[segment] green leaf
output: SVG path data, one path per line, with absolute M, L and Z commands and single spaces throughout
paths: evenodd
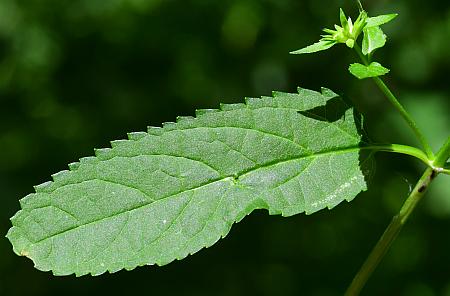
M 380 26 L 389 22 L 396 18 L 399 15 L 397 14 L 390 14 L 386 15 L 382 15 L 374 17 L 371 17 L 367 18 L 365 27 L 367 28 Z
M 346 16 L 342 8 L 340 10 L 340 19 L 341 25 L 345 32 L 350 32 L 350 27 Z
M 325 208 L 332 208 L 344 200 L 351 201 L 366 185 L 360 164 L 360 122 L 351 108 L 332 91 L 325 89 L 320 93 L 300 88 L 298 94 L 275 92 L 273 97 L 246 100 L 246 104 L 221 105 L 221 110 L 199 110 L 196 117 L 179 117 L 176 123 L 165 123 L 162 128 L 149 128 L 147 132 L 130 133 L 129 140 L 112 141 L 112 148 L 96 150 L 96 156 L 83 158 L 77 163 L 69 164 L 70 170 L 53 175 L 53 180 L 35 187 L 36 192 L 21 199 L 21 209 L 12 219 L 13 226 L 7 235 L 17 254 L 31 258 L 39 270 L 52 271 L 56 275 L 95 275 L 152 264 L 163 265 L 177 259 L 181 259 L 215 243 L 228 234 L 232 225 L 257 209 L 266 209 L 271 214 L 289 216 L 304 212 L 310 214 Z
M 336 44 L 337 43 L 333 40 L 319 40 L 321 41 L 315 43 L 311 45 L 296 51 L 290 52 L 290 54 L 301 54 L 312 53 L 321 51 L 326 50 L 330 48 Z
M 350 65 L 349 70 L 351 74 L 352 74 L 359 79 L 363 79 L 373 77 L 381 76 L 387 74 L 390 70 L 384 67 L 380 64 L 376 62 L 372 62 L 369 66 L 366 66 L 359 63 L 355 63 Z
M 378 27 L 371 27 L 363 29 L 364 35 L 362 46 L 362 51 L 364 55 L 370 54 L 375 50 L 384 46 L 386 42 L 386 36 L 383 32 L 380 27 L 376 26 Z

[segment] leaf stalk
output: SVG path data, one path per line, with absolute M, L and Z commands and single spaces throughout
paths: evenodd
M 379 151 L 396 153 L 408 155 L 416 158 L 420 160 L 426 165 L 431 168 L 435 168 L 433 161 L 431 161 L 423 151 L 417 148 L 411 146 L 396 144 L 373 144 L 369 146 L 365 146 L 361 147 L 361 149 L 365 149 Z

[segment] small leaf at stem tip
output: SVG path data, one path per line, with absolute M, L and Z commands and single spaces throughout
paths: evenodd
M 390 14 L 386 15 L 382 15 L 374 17 L 371 17 L 367 18 L 366 23 L 366 28 L 375 27 L 385 24 L 396 18 L 399 15 L 397 14 Z
M 380 64 L 376 62 L 372 62 L 369 66 L 366 66 L 359 63 L 355 63 L 350 65 L 349 69 L 350 73 L 359 79 L 363 79 L 368 78 L 381 76 L 387 74 L 390 70 L 384 67 Z
M 362 51 L 364 55 L 367 55 L 379 48 L 382 48 L 386 43 L 386 36 L 383 32 L 380 27 L 376 26 L 377 27 L 372 27 L 366 28 L 363 30 L 364 34 L 364 36 L 362 44 Z
M 340 10 L 340 20 L 342 28 L 347 32 L 351 31 L 350 30 L 348 21 L 346 16 L 342 8 Z
M 330 48 L 336 44 L 337 43 L 333 40 L 323 40 L 323 39 L 311 45 L 296 51 L 290 52 L 290 54 L 301 54 L 312 53 L 326 50 Z
M 346 42 L 347 47 L 351 48 L 355 47 L 354 46 L 355 41 L 352 39 L 348 39 Z

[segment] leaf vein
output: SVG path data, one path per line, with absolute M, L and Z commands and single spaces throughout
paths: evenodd
M 182 193 L 193 191 L 212 184 L 228 180 L 233 180 L 236 176 L 229 176 L 222 178 L 212 179 L 205 183 L 199 184 L 199 185 L 161 198 L 153 202 L 143 204 L 100 218 L 75 227 L 69 228 L 65 230 L 58 232 L 33 242 L 36 244 L 46 240 L 54 236 L 60 235 L 66 232 L 71 231 L 80 227 L 85 226 L 125 213 L 133 211 L 151 205 L 155 203 L 160 202 L 168 198 L 174 197 Z M 359 146 L 352 146 L 350 147 L 340 148 L 335 150 L 329 151 L 320 152 L 313 155 L 302 155 L 272 162 L 244 171 L 238 174 L 238 178 L 250 173 L 258 170 L 264 168 L 270 167 L 281 163 L 293 161 L 301 159 L 305 159 L 313 157 L 320 157 L 331 154 L 341 154 L 359 151 Z M 74 186 L 82 183 L 92 181 L 97 179 L 94 178 L 83 181 L 65 185 L 66 186 Z

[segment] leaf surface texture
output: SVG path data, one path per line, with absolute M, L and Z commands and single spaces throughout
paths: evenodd
M 336 44 L 336 42 L 335 41 L 327 40 L 321 40 L 313 44 L 298 50 L 290 52 L 290 54 L 302 54 L 313 53 L 326 50 L 330 48 Z
M 383 32 L 380 27 L 376 26 L 374 27 L 370 27 L 366 28 L 363 30 L 364 34 L 362 45 L 362 51 L 364 55 L 370 54 L 374 52 L 375 50 L 383 47 L 386 43 L 386 36 Z
M 373 62 L 366 66 L 359 63 L 355 63 L 350 65 L 349 68 L 350 73 L 359 79 L 364 79 L 374 77 L 382 76 L 388 73 L 389 73 L 390 70 L 382 66 L 379 62 Z
M 332 208 L 344 200 L 350 201 L 361 191 L 367 188 L 360 166 L 360 122 L 352 109 L 330 90 L 324 88 L 321 93 L 300 88 L 298 94 L 274 92 L 273 97 L 250 98 L 243 104 L 221 105 L 221 110 L 199 110 L 196 117 L 179 117 L 176 123 L 165 123 L 162 128 L 149 128 L 147 132 L 130 133 L 128 140 L 112 141 L 112 148 L 96 150 L 96 157 L 88 157 L 69 165 L 70 169 L 53 175 L 53 181 L 36 186 L 35 191 L 21 200 L 21 209 L 12 219 L 13 226 L 7 235 L 17 254 L 31 258 L 38 269 L 60 275 L 95 275 L 152 264 L 163 265 L 185 257 L 213 244 L 228 234 L 233 223 L 238 222 L 255 209 L 267 209 L 269 213 L 289 216 L 304 212 L 310 214 L 325 208 Z

